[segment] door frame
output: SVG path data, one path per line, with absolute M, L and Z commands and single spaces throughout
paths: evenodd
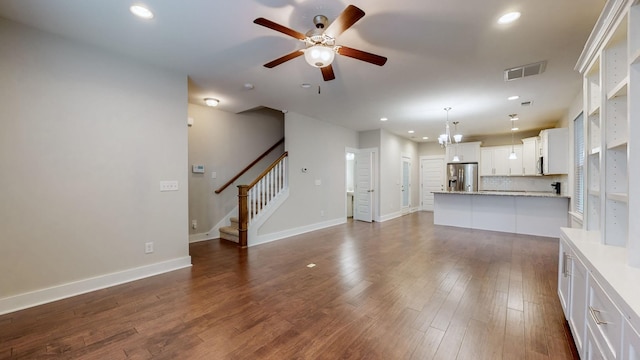
M 420 201 L 420 210 L 424 212 L 423 197 L 424 193 L 423 186 L 424 182 L 422 168 L 422 160 L 436 160 L 441 159 L 443 162 L 442 174 L 441 183 L 444 187 L 445 182 L 446 172 L 446 157 L 443 153 L 442 155 L 434 155 L 420 156 L 419 159 L 420 164 L 419 179 L 420 187 L 419 191 Z

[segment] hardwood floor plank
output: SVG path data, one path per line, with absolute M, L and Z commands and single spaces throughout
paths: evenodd
M 193 267 L 109 288 L 17 312 L 0 316 L 0 359 L 78 358 L 87 359 L 397 359 L 577 359 L 577 354 L 556 295 L 558 240 L 554 239 L 433 225 L 433 213 L 417 212 L 382 223 L 353 222 L 245 249 L 218 240 L 189 244 Z

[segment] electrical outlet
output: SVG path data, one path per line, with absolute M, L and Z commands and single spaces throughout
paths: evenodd
M 145 254 L 148 254 L 153 253 L 154 249 L 154 243 L 152 242 L 146 242 L 145 245 Z
M 191 224 L 191 228 L 194 230 L 198 229 L 197 228 L 197 220 L 192 220 Z
M 178 181 L 160 181 L 160 190 L 161 192 L 172 191 L 177 191 L 179 190 Z

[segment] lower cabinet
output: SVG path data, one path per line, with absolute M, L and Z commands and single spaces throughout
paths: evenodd
M 598 262 L 580 252 L 581 247 L 574 242 L 566 233 L 577 229 L 563 229 L 559 245 L 558 282 L 558 295 L 566 318 L 572 333 L 575 344 L 581 359 L 609 359 L 640 360 L 640 335 L 631 323 L 639 324 L 630 320 L 632 316 L 635 320 L 640 319 L 640 314 L 624 312 L 620 309 L 630 309 L 622 306 L 622 299 L 614 287 L 608 286 L 598 269 L 593 267 Z M 595 253 L 593 243 L 592 243 L 584 247 Z

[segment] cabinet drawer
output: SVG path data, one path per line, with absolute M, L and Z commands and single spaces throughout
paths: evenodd
M 607 360 L 607 358 L 604 354 L 595 340 L 595 338 L 591 329 L 587 329 L 586 343 L 585 348 L 586 346 L 586 353 L 585 360 Z
M 595 279 L 590 277 L 588 287 L 587 320 L 588 326 L 592 331 L 595 339 L 607 359 L 619 359 L 622 340 L 622 333 L 623 319 L 620 312 Z
M 623 340 L 622 356 L 621 358 L 625 360 L 640 360 L 640 336 L 635 330 L 629 323 L 628 321 L 624 321 Z

